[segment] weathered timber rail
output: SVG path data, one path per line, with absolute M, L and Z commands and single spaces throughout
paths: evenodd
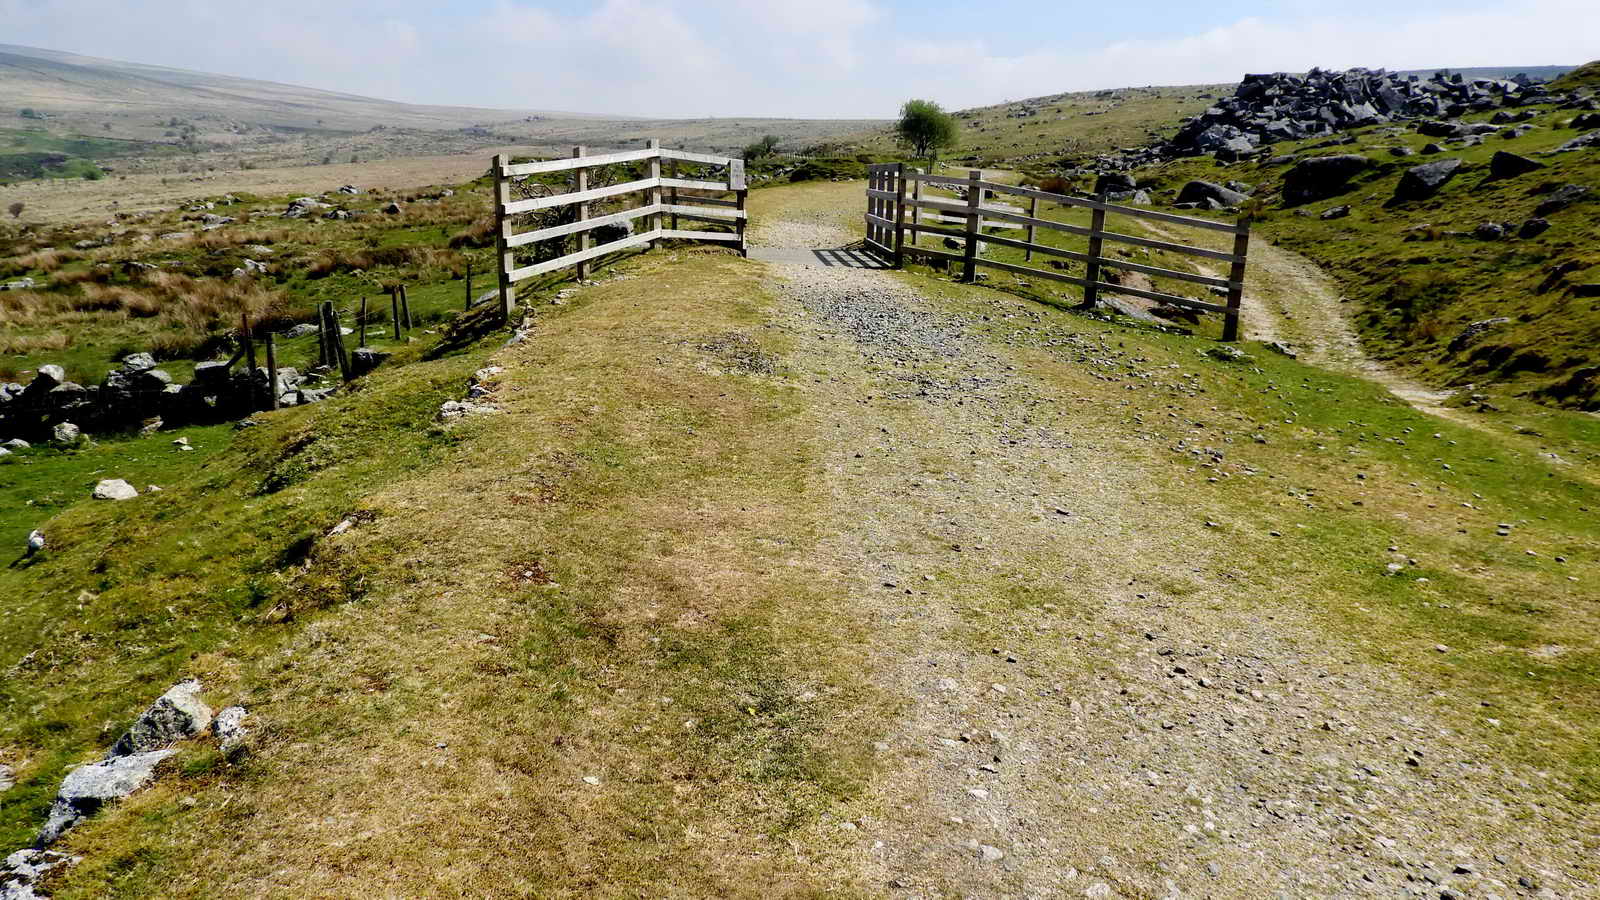
M 494 162 L 500 309 L 508 318 L 514 303 L 514 285 L 525 279 L 574 266 L 580 279 L 586 277 L 591 263 L 609 254 L 640 247 L 648 248 L 664 238 L 731 243 L 744 255 L 748 190 L 743 160 L 659 147 L 659 142 L 651 139 L 644 149 L 591 155 L 582 146 L 575 148 L 570 158 L 512 164 L 508 155 L 496 155 Z M 513 200 L 513 188 L 534 176 L 569 172 L 569 192 Z M 516 248 L 578 236 L 578 250 L 552 258 L 518 265 Z M 644 177 L 592 188 L 589 178 L 596 168 L 643 163 Z M 518 232 L 519 217 L 536 212 L 576 206 L 570 220 Z M 677 177 L 679 163 L 725 170 L 718 179 Z M 643 203 L 593 217 L 594 207 L 606 200 L 612 205 L 629 202 L 621 198 L 642 193 Z M 730 230 L 679 230 L 679 218 L 721 224 Z M 592 232 L 604 228 L 624 236 L 595 245 Z M 647 220 L 643 232 L 633 233 L 632 223 L 640 218 Z M 663 160 L 669 168 L 665 176 L 662 172 Z
M 1101 292 L 1117 293 L 1198 311 L 1224 315 L 1223 341 L 1237 340 L 1250 234 L 1249 216 L 1228 223 L 1108 203 L 1103 200 L 1060 194 L 983 180 L 981 171 L 971 170 L 966 178 L 932 175 L 899 163 L 868 166 L 865 248 L 899 268 L 909 254 L 961 265 L 963 281 L 973 282 L 979 266 L 1083 287 L 1085 309 L 1095 306 Z M 1110 214 L 1232 235 L 1234 239 L 1231 253 L 1119 233 L 1105 227 Z M 1106 241 L 1228 263 L 1228 276 L 1221 277 L 1152 266 L 1103 254 Z M 1225 302 L 1220 304 L 1163 292 L 1109 283 L 1101 277 L 1107 267 L 1202 285 L 1224 291 Z M 980 245 L 991 244 L 1024 250 L 1030 262 L 1035 253 L 1084 263 L 1085 277 L 983 258 Z M 1091 223 L 1088 228 L 1038 217 L 1040 201 L 1091 211 Z M 1086 254 L 1036 242 L 1038 228 L 1088 238 Z M 960 254 L 916 245 L 921 234 L 941 235 L 961 242 Z M 1008 194 L 1029 200 L 1029 212 L 983 204 L 986 195 Z M 954 228 L 922 222 L 922 209 L 965 219 L 963 228 Z M 983 229 L 997 223 L 1026 227 L 1026 240 L 983 233 Z M 965 201 L 922 198 L 923 184 L 965 193 Z

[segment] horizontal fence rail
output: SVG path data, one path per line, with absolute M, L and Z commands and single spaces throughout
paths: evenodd
M 907 254 L 961 264 L 963 281 L 975 281 L 978 266 L 1079 286 L 1084 290 L 1084 308 L 1094 307 L 1101 292 L 1117 293 L 1201 312 L 1219 313 L 1224 316 L 1223 341 L 1237 340 L 1250 232 L 1248 215 L 1231 224 L 983 180 L 981 171 L 972 170 L 966 178 L 927 174 L 898 163 L 868 166 L 865 248 L 900 267 Z M 1118 215 L 1231 235 L 1234 239 L 1231 253 L 1125 234 L 1106 229 L 1107 215 Z M 1106 242 L 1163 251 L 1229 263 L 1228 276 L 1220 277 L 1143 264 L 1103 255 Z M 1169 293 L 1110 283 L 1100 275 L 1107 268 L 1198 284 L 1223 292 L 1225 303 L 1214 303 Z M 1038 254 L 1080 262 L 1086 267 L 1085 277 L 983 258 L 980 248 L 989 244 L 1023 250 L 1028 261 Z M 1088 228 L 1038 217 L 1040 201 L 1092 212 Z M 1039 228 L 1089 239 L 1087 254 L 1036 242 Z M 916 245 L 922 234 L 939 235 L 962 242 L 959 254 Z M 921 197 L 924 184 L 965 194 L 965 200 Z M 1029 200 L 1029 209 L 983 202 L 997 193 Z M 1026 231 L 1026 239 L 983 233 L 984 227 Z
M 496 225 L 500 312 L 508 318 L 514 304 L 514 284 L 525 279 L 575 266 L 579 280 L 587 277 L 591 261 L 619 251 L 650 246 L 663 238 L 729 243 L 744 255 L 748 188 L 742 159 L 663 148 L 653 139 L 644 149 L 589 155 L 584 147 L 575 148 L 571 158 L 515 163 L 505 154 L 494 157 Z M 570 172 L 568 192 L 512 200 L 513 187 L 531 177 Z M 553 258 L 518 266 L 516 248 L 578 237 L 578 249 Z M 591 174 L 600 167 L 647 163 L 645 177 L 608 185 L 590 187 Z M 571 220 L 518 232 L 518 217 L 576 206 Z M 642 202 L 632 207 L 595 216 L 591 205 L 636 194 L 644 194 Z M 719 167 L 725 170 L 723 180 L 677 177 L 679 162 L 696 167 Z M 679 219 L 727 226 L 727 231 L 678 229 Z M 623 236 L 597 245 L 591 232 L 604 228 L 622 232 Z M 633 222 L 646 219 L 643 231 L 633 232 Z M 663 176 L 662 161 L 669 169 Z

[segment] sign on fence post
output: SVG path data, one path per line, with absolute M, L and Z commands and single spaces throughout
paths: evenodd
M 980 210 L 982 196 L 981 179 L 982 174 L 980 170 L 969 170 L 967 193 L 966 243 L 964 248 L 962 282 L 973 283 L 976 278 L 976 260 L 980 235 Z
M 1230 342 L 1238 340 L 1243 284 L 1246 274 L 1249 237 L 1250 216 L 1246 214 L 1239 217 L 1238 224 L 1239 232 L 1235 238 L 1229 276 L 1230 283 L 1227 289 L 1227 305 L 1222 340 Z
M 509 320 L 513 304 L 513 290 L 510 274 L 515 265 L 514 256 L 507 244 L 510 233 L 511 223 L 506 210 L 510 202 L 510 182 L 505 170 L 509 165 L 509 156 L 504 153 L 494 156 L 495 184 L 496 236 L 497 257 L 500 261 L 498 282 L 499 288 L 500 313 L 503 319 Z

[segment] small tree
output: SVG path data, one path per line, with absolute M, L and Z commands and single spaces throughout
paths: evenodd
M 759 141 L 746 146 L 744 150 L 744 158 L 748 161 L 754 161 L 772 155 L 780 141 L 778 136 L 768 134 Z
M 13 219 L 18 219 L 25 209 L 25 203 L 21 201 L 13 201 L 8 207 L 8 212 L 12 215 Z
M 939 150 L 953 146 L 958 138 L 958 126 L 956 120 L 933 101 L 915 99 L 907 101 L 902 107 L 899 121 L 895 127 L 896 136 L 901 143 L 911 148 L 918 158 L 935 158 Z

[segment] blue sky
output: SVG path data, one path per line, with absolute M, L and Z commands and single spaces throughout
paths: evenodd
M 742 0 L 462 0 L 448 4 L 410 0 L 0 0 L 0 40 L 92 55 L 280 81 L 413 102 L 661 116 L 889 116 L 907 96 L 929 97 L 954 108 L 1066 91 L 1149 84 L 1190 84 L 1236 80 L 1243 72 L 1360 65 L 1392 67 L 1572 64 L 1600 57 L 1600 0 L 1308 2 L 1011 0 L 975 3 L 952 0 Z

